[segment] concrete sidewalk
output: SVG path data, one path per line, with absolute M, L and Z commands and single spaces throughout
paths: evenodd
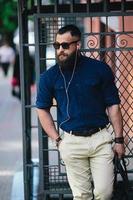
M 11 83 L 10 85 L 11 77 L 11 71 L 9 71 L 9 73 L 8 77 L 4 77 L 2 72 L 0 68 L 0 199 L 5 200 L 11 200 L 12 186 L 15 175 L 21 171 L 22 174 L 22 134 L 21 113 L 21 105 L 20 101 L 11 95 Z M 15 199 L 13 200 L 19 200 L 17 199 L 13 198 Z

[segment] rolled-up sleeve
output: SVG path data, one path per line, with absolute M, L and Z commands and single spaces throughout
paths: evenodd
M 118 104 L 120 103 L 120 99 L 118 94 L 118 90 L 116 86 L 114 80 L 115 82 L 115 79 L 113 73 L 111 69 L 108 65 L 106 65 L 103 71 L 102 78 L 102 90 L 104 98 L 104 100 L 106 107 L 112 106 L 113 105 Z
M 44 74 L 41 74 L 37 90 L 36 106 L 36 107 L 42 109 L 48 108 L 52 106 L 53 99 L 53 95 L 51 83 L 49 79 L 49 78 L 46 73 L 42 73 Z

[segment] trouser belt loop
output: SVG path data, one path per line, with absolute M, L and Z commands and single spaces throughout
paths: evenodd
M 72 135 L 72 131 L 70 131 L 71 136 Z

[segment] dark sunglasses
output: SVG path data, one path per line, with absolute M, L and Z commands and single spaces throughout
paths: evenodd
M 73 41 L 69 43 L 66 42 L 60 43 L 57 42 L 53 43 L 54 48 L 56 49 L 60 49 L 60 47 L 61 45 L 63 49 L 69 49 L 70 45 L 74 43 L 77 43 L 79 40 L 75 41 Z

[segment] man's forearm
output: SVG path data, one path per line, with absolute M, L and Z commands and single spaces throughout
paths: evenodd
M 110 107 L 109 106 L 108 111 L 109 117 L 111 121 L 111 123 L 113 127 L 115 134 L 115 144 L 113 149 L 115 154 L 117 154 L 120 159 L 125 153 L 124 141 L 123 134 L 123 130 L 122 115 L 120 110 L 119 105 L 114 105 Z
M 119 105 L 114 105 L 110 107 L 108 107 L 108 111 L 109 117 L 111 121 L 111 123 L 113 127 L 115 133 L 115 137 L 122 137 L 123 135 L 123 127 L 122 116 L 121 111 L 119 107 Z
M 50 138 L 54 139 L 55 141 L 58 137 L 58 133 L 55 126 L 53 119 L 50 113 L 49 109 L 44 109 L 46 110 L 42 109 L 37 109 L 38 116 L 41 124 L 44 130 Z

